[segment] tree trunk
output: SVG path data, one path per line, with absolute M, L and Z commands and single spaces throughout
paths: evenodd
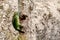
M 25 35 L 27 40 L 60 40 L 60 18 L 59 20 L 60 16 L 60 0 L 20 0 L 20 14 L 22 14 L 23 16 L 23 14 L 28 16 L 28 18 L 27 16 L 25 20 L 21 20 L 21 24 L 25 27 L 23 29 L 25 32 L 24 36 Z M 3 3 L 3 9 L 0 10 L 0 17 L 1 15 L 0 20 L 0 36 L 1 34 L 0 39 L 0 40 L 4 40 L 2 39 L 7 40 L 13 40 L 19 36 L 19 33 L 13 28 L 12 23 L 12 17 L 14 12 L 17 11 L 18 11 L 18 0 L 6 0 L 2 2 L 1 1 L 1 6 Z M 2 35 L 4 37 L 1 37 Z

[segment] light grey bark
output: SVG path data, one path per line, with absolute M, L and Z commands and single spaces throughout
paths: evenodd
M 20 8 L 21 14 L 24 14 L 28 16 L 23 22 L 22 20 L 22 24 L 24 27 L 24 31 L 26 32 L 25 35 L 27 39 L 28 40 L 60 40 L 60 0 L 20 0 Z M 13 13 L 14 11 L 18 11 L 18 0 L 6 0 L 2 2 L 0 0 L 0 5 L 3 5 L 3 9 L 0 9 L 0 33 L 1 37 L 0 35 L 0 40 L 4 40 L 2 39 L 7 40 L 12 40 L 18 36 L 19 35 L 17 31 L 13 28 L 12 23 L 12 19 Z
M 28 22 L 23 22 L 24 25 L 25 27 L 25 24 L 26 24 L 27 29 L 26 29 L 27 30 L 27 34 L 26 33 L 28 40 L 60 40 L 60 36 L 59 35 L 60 35 L 59 30 L 60 30 L 60 19 L 59 18 L 60 18 L 60 6 L 59 6 L 60 4 L 59 0 L 25 0 L 23 2 L 25 5 L 24 5 L 24 8 L 22 13 L 28 15 L 28 18 L 26 20 L 28 20 Z M 27 23 L 27 24 L 26 24 Z

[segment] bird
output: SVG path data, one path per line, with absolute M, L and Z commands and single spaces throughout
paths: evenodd
M 14 14 L 12 20 L 13 28 L 14 26 L 15 30 L 19 31 L 20 33 L 24 33 L 26 32 L 22 31 L 23 27 L 20 22 L 19 15 L 19 13 L 18 12 L 14 12 Z

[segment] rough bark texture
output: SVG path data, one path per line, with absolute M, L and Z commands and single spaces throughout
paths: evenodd
M 28 40 L 60 40 L 60 18 L 59 20 L 60 16 L 60 0 L 19 0 L 22 2 L 20 4 L 21 14 L 24 14 L 28 16 L 24 21 L 21 22 L 23 23 L 21 23 L 24 27 L 25 35 L 27 39 Z M 0 5 L 3 5 L 3 7 L 4 8 L 0 9 L 0 40 L 4 40 L 2 39 L 7 40 L 14 40 L 14 38 L 17 38 L 19 34 L 18 33 L 13 27 L 11 22 L 12 20 L 13 13 L 14 11 L 18 11 L 18 1 L 16 0 L 4 0 L 6 1 L 1 2 L 3 1 L 0 1 Z

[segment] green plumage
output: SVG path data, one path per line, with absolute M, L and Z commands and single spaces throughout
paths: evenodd
M 22 33 L 23 33 L 25 32 L 21 31 L 23 27 L 23 25 L 22 27 L 19 21 L 19 16 L 18 12 L 14 12 L 13 18 L 12 21 L 13 27 L 18 31 Z

